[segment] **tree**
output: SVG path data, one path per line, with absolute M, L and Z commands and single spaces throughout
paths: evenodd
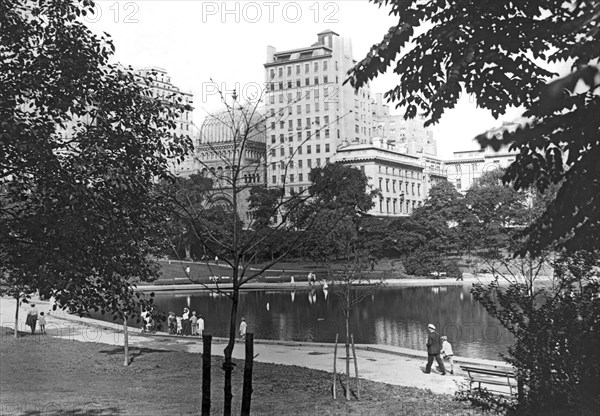
M 381 191 L 371 188 L 364 172 L 353 167 L 339 164 L 329 164 L 322 168 L 311 169 L 311 184 L 309 188 L 310 200 L 305 201 L 304 205 L 291 216 L 291 221 L 295 227 L 303 230 L 307 237 L 304 241 L 304 250 L 313 260 L 324 263 L 327 267 L 329 279 L 332 283 L 332 292 L 343 299 L 342 306 L 345 322 L 346 382 L 346 399 L 350 401 L 350 351 L 351 337 L 349 325 L 351 312 L 355 305 L 371 295 L 375 287 L 381 284 L 381 279 L 359 296 L 355 296 L 354 289 L 359 285 L 370 283 L 365 274 L 370 255 L 367 248 L 360 245 L 359 234 L 363 224 L 368 218 L 368 211 L 373 208 L 375 199 L 379 197 Z M 314 226 L 306 227 L 312 221 Z
M 203 207 L 195 206 L 182 197 L 183 193 L 168 193 L 175 208 L 171 211 L 188 225 L 204 248 L 213 256 L 218 256 L 221 263 L 231 269 L 231 289 L 223 292 L 219 285 L 207 288 L 224 293 L 231 301 L 228 342 L 224 350 L 224 415 L 230 415 L 232 408 L 232 354 L 236 340 L 239 298 L 240 291 L 245 284 L 252 281 L 279 262 L 290 253 L 300 249 L 311 235 L 311 230 L 318 226 L 325 233 L 333 229 L 346 212 L 337 213 L 324 204 L 317 206 L 310 201 L 322 197 L 325 202 L 340 197 L 352 202 L 355 209 L 367 198 L 355 193 L 350 185 L 357 176 L 354 170 L 342 165 L 329 165 L 317 171 L 318 180 L 301 192 L 292 192 L 286 182 L 276 190 L 256 189 L 263 181 L 266 162 L 258 156 L 260 149 L 256 143 L 262 143 L 263 153 L 267 126 L 272 122 L 278 122 L 288 115 L 287 110 L 276 114 L 262 114 L 260 107 L 265 91 L 240 103 L 235 92 L 231 104 L 222 96 L 225 107 L 224 111 L 208 117 L 201 132 L 201 147 L 197 147 L 196 158 L 202 175 L 213 180 L 211 199 L 212 205 Z M 250 268 L 260 254 L 270 252 L 270 259 L 258 267 Z M 224 136 L 216 143 L 209 133 L 211 126 L 216 126 Z M 347 194 L 333 195 L 330 187 L 348 189 Z M 284 244 L 278 244 L 276 253 L 272 252 L 275 242 L 280 242 L 283 235 L 286 240 Z M 294 155 L 283 168 L 285 174 Z M 303 145 L 313 136 L 309 136 L 295 148 Z M 338 175 L 334 181 L 327 175 Z M 319 131 L 330 127 L 325 124 Z
M 53 295 L 57 305 L 82 315 L 92 310 L 113 313 L 116 318 L 129 319 L 139 313 L 140 306 L 152 304 L 135 291 L 135 282 L 152 280 L 158 273 L 158 266 L 149 258 L 159 243 L 157 238 L 165 211 L 164 200 L 155 191 L 155 179 L 168 179 L 170 166 L 183 157 L 190 143 L 188 138 L 174 136 L 175 120 L 184 108 L 173 96 L 171 100 L 159 100 L 151 96 L 146 86 L 148 80 L 140 79 L 130 70 L 109 63 L 114 47 L 107 36 L 98 37 L 78 21 L 78 17 L 93 10 L 93 2 L 9 0 L 0 4 L 0 25 L 2 32 L 0 71 L 0 217 L 0 256 L 3 260 L 0 271 L 0 279 L 27 289 Z
M 455 189 L 453 185 L 446 181 L 442 181 L 435 184 L 431 189 L 428 197 L 423 206 L 416 210 L 411 219 L 419 230 L 421 234 L 425 237 L 429 245 L 444 253 L 449 253 L 456 250 L 459 237 L 456 227 L 464 215 L 465 205 L 462 195 Z
M 504 181 L 521 190 L 533 186 L 543 193 L 551 183 L 560 186 L 555 198 L 541 217 L 524 231 L 528 239 L 518 253 L 536 255 L 555 242 L 574 251 L 600 247 L 600 165 L 596 162 L 600 156 L 599 127 L 600 98 L 597 79 L 600 50 L 600 3 L 590 0 L 543 0 L 531 2 L 453 0 L 448 2 L 408 0 L 372 0 L 374 4 L 390 6 L 392 14 L 398 17 L 398 23 L 390 28 L 380 43 L 373 46 L 367 56 L 350 71 L 348 81 L 357 89 L 391 66 L 399 78 L 398 85 L 386 93 L 386 97 L 405 109 L 405 117 L 413 119 L 420 111 L 428 118 L 426 125 L 438 122 L 447 109 L 453 109 L 463 92 L 472 95 L 478 107 L 490 110 L 494 118 L 504 114 L 508 106 L 523 107 L 527 125 L 513 132 L 506 131 L 500 139 L 483 134 L 477 137 L 482 146 L 509 146 L 519 152 L 514 163 L 507 170 Z M 565 62 L 571 65 L 571 73 L 561 78 L 547 69 L 548 63 Z

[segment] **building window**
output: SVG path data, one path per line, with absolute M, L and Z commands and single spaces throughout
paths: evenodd
M 272 183 L 277 183 L 277 179 L 276 175 L 273 175 L 272 178 Z
M 287 66 L 287 75 L 290 76 L 292 75 L 292 68 L 291 66 Z
M 316 158 L 316 166 L 319 167 L 321 166 L 321 160 L 320 158 Z
M 271 154 L 271 157 L 275 157 L 276 155 L 276 149 L 274 148 L 270 150 Z
M 293 122 L 292 120 L 288 120 L 288 131 L 293 129 Z
M 330 103 L 326 102 L 324 104 L 324 111 L 328 111 L 329 109 L 329 104 Z
M 305 86 L 309 86 L 310 85 L 310 81 L 308 77 L 306 78 L 305 79 Z
M 280 129 L 282 129 L 286 126 L 285 125 L 284 121 L 280 121 Z
M 281 183 L 285 183 L 285 175 L 281 175 L 280 177 L 281 181 Z
M 309 116 L 307 119 L 306 117 L 306 129 L 309 129 L 311 124 L 311 120 Z
M 272 94 L 271 94 L 269 99 L 270 103 L 271 104 L 275 104 L 275 96 Z
M 310 99 L 310 90 L 307 90 L 305 96 L 306 99 Z
M 324 83 L 328 83 L 328 76 L 326 75 L 324 76 L 323 77 L 323 81 Z
M 310 71 L 310 65 L 311 64 L 307 63 L 305 65 L 305 73 L 309 73 Z
M 283 83 L 281 80 L 278 84 L 279 88 L 279 90 L 283 90 L 284 89 L 283 84 Z
M 274 69 L 270 69 L 270 77 L 272 80 L 275 76 L 275 71 Z
M 271 122 L 271 129 L 274 130 L 275 130 L 275 122 Z
M 457 178 L 456 183 L 456 187 L 459 191 L 461 188 L 461 179 L 459 178 Z
M 298 173 L 298 181 L 301 182 L 303 181 L 303 175 L 302 173 Z M 301 189 L 300 187 L 301 191 L 299 192 L 302 192 L 302 187 Z
M 282 146 L 280 149 L 280 156 L 285 156 L 285 150 Z
M 325 145 L 325 151 L 326 153 L 330 152 L 330 145 L 331 144 L 327 143 Z
M 307 159 L 307 167 L 310 168 L 312 167 L 312 163 L 311 159 Z
M 282 77 L 283 75 L 283 67 L 279 67 L 278 69 L 278 73 L 279 77 Z
M 302 133 L 301 131 L 297 133 L 297 139 L 301 141 L 302 139 Z
M 315 100 L 319 99 L 319 91 L 320 90 L 316 89 L 314 91 L 314 96 Z
M 328 68 L 328 63 L 327 61 L 323 61 L 323 69 L 325 72 Z
M 309 113 L 310 113 L 310 104 L 306 104 L 306 112 Z
M 320 153 L 320 146 L 318 143 L 316 146 L 316 153 Z
M 302 124 L 301 119 L 297 119 L 297 129 L 301 129 L 302 128 Z
M 302 160 L 298 160 L 298 168 L 302 168 L 303 166 L 303 162 Z
M 329 138 L 329 129 L 325 129 L 325 138 Z
M 297 75 L 301 73 L 301 68 L 299 64 L 297 65 L 296 66 L 296 73 Z
M 296 81 L 296 87 L 301 87 L 301 81 L 302 80 L 298 79 Z
M 283 103 L 284 99 L 283 101 L 283 94 L 280 94 L 279 97 L 279 103 Z
M 312 146 L 308 145 L 306 147 L 306 154 L 311 154 L 311 147 Z
M 301 114 L 302 108 L 301 110 L 301 105 L 297 105 L 297 114 Z
M 383 179 L 381 178 L 379 178 L 379 190 L 382 191 L 382 185 Z
M 318 70 L 318 62 L 314 62 L 314 71 L 317 72 Z
M 280 143 L 284 143 L 285 140 L 284 135 L 285 134 L 280 134 Z
M 320 77 L 316 76 L 314 78 L 314 85 L 318 85 L 319 83 L 319 78 Z

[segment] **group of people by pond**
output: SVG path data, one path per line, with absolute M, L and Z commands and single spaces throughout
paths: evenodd
M 174 312 L 169 312 L 169 315 L 167 319 L 169 333 L 172 334 L 188 336 L 202 336 L 205 327 L 204 320 L 202 315 L 197 316 L 196 310 L 191 312 L 186 306 L 183 310 L 182 315 L 176 316 Z

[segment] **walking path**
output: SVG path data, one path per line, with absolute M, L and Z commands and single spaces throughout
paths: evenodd
M 426 362 L 426 352 L 384 345 L 356 344 L 357 351 L 359 374 L 361 378 L 384 383 L 428 389 L 438 394 L 453 394 L 458 388 L 458 384 L 463 382 L 464 378 L 457 364 L 462 363 L 506 367 L 506 362 L 455 357 L 455 375 L 442 376 L 433 370 L 431 374 L 424 374 L 423 369 Z M 80 318 L 62 311 L 51 311 L 49 301 L 32 300 L 40 311 L 45 311 L 47 318 L 47 335 L 27 335 L 33 338 L 48 337 L 44 342 L 51 341 L 52 337 L 84 342 L 95 342 L 113 345 L 123 345 L 123 333 L 121 325 L 114 325 L 88 318 Z M 300 366 L 332 372 L 334 344 L 307 343 L 257 340 L 254 347 L 255 360 L 261 362 Z M 183 351 L 193 353 L 201 353 L 203 348 L 201 339 L 194 337 L 184 337 L 158 333 L 150 335 L 140 333 L 140 328 L 134 328 L 129 330 L 129 341 L 131 346 L 154 349 Z M 0 337 L 12 336 L 12 331 L 6 328 L 14 328 L 15 300 L 3 296 L 0 300 L 0 325 L 2 329 Z M 19 332 L 30 333 L 29 327 L 25 326 L 26 313 L 29 308 L 29 304 L 22 304 L 19 313 Z M 218 356 L 225 347 L 226 339 L 214 338 L 212 347 L 213 355 Z M 340 344 L 338 348 L 337 372 L 345 372 L 345 362 L 342 358 L 345 354 L 344 345 Z M 233 353 L 234 358 L 244 360 L 244 349 L 242 344 L 238 343 Z

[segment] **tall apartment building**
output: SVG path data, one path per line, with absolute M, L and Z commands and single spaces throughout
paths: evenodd
M 225 111 L 206 117 L 201 128 L 199 140 L 195 147 L 196 159 L 201 174 L 212 179 L 214 191 L 211 199 L 215 203 L 226 201 L 230 202 L 232 198 L 232 169 L 239 169 L 239 178 L 236 184 L 241 191 L 238 195 L 237 207 L 241 220 L 247 223 L 250 218 L 247 199 L 252 186 L 266 186 L 266 128 L 264 115 L 258 112 L 249 117 L 249 111 L 237 110 L 233 114 Z M 234 137 L 234 130 L 245 131 L 249 125 L 249 133 L 245 141 L 240 137 Z
M 354 64 L 351 40 L 340 36 L 333 31 L 327 30 L 317 35 L 317 42 L 308 47 L 278 52 L 271 45 L 267 49 L 267 61 L 265 65 L 265 78 L 268 88 L 266 103 L 268 182 L 269 186 L 286 188 L 286 193 L 301 191 L 310 185 L 309 173 L 311 169 L 328 163 L 342 143 L 368 143 L 372 133 L 372 98 L 368 86 L 356 92 L 349 84 L 342 85 L 348 71 Z
M 372 106 L 373 110 L 373 124 L 374 136 L 378 136 L 391 142 L 403 153 L 415 156 L 426 155 L 437 156 L 437 144 L 433 136 L 433 132 L 424 126 L 425 119 L 421 115 L 406 121 L 402 115 L 390 115 L 388 106 L 383 103 L 382 94 L 377 93 Z
M 167 70 L 157 67 L 149 67 L 135 70 L 136 75 L 144 79 L 151 79 L 149 87 L 155 97 L 167 100 L 174 102 L 180 98 L 179 103 L 184 104 L 193 105 L 193 96 L 191 92 L 181 90 L 171 82 L 171 78 L 166 71 Z M 188 136 L 193 140 L 194 136 L 193 115 L 192 111 L 184 111 L 176 121 L 176 127 L 175 134 L 182 136 Z M 171 167 L 173 173 L 179 176 L 189 176 L 197 170 L 194 159 L 194 155 L 190 153 L 182 163 L 173 163 Z

